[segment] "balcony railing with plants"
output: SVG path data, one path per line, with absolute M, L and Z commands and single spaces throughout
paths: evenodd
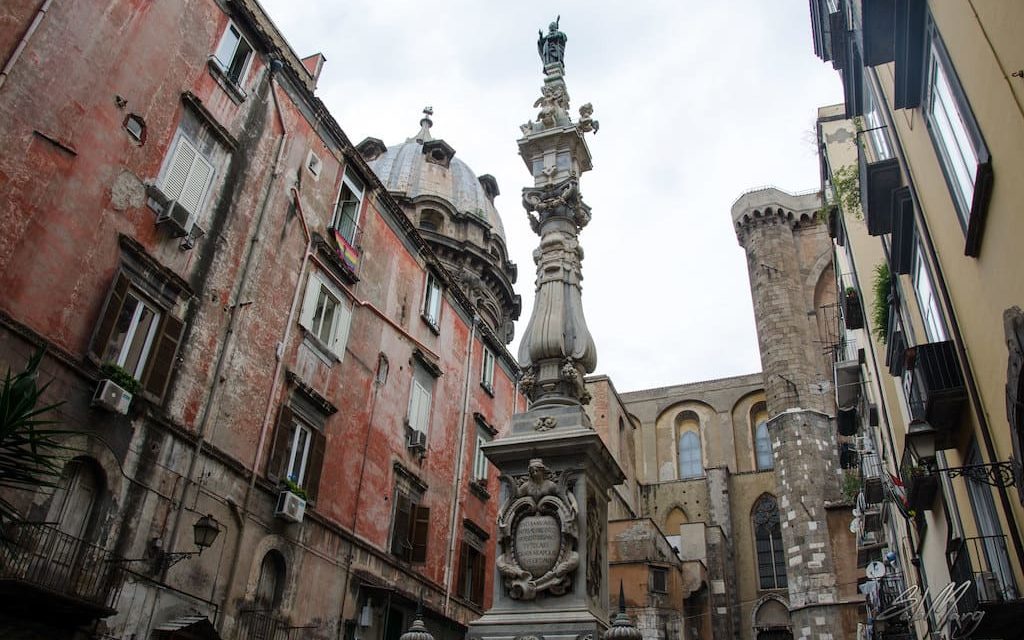
M 912 376 L 908 383 L 911 407 L 923 411 L 923 415 L 913 416 L 926 420 L 938 430 L 950 431 L 958 424 L 960 412 L 966 401 L 967 397 L 958 357 L 952 340 L 917 345 L 906 349 L 907 375 Z
M 16 592 L 7 592 L 19 599 L 27 599 L 35 595 L 54 596 L 85 612 L 90 611 L 96 617 L 104 617 L 113 614 L 123 581 L 123 573 L 117 557 L 100 547 L 63 532 L 52 526 L 40 523 L 16 522 L 6 526 L 0 546 L 0 583 L 14 588 Z

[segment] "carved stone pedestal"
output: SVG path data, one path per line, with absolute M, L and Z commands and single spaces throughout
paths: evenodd
M 493 606 L 483 617 L 471 624 L 466 638 L 486 640 L 510 640 L 533 637 L 549 640 L 596 640 L 607 627 L 607 527 L 608 489 L 624 480 L 623 473 L 595 431 L 581 406 L 539 408 L 514 416 L 512 433 L 485 446 L 485 455 L 502 472 L 501 503 L 498 522 L 498 542 Z

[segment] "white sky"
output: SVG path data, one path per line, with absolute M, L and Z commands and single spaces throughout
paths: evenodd
M 537 115 L 532 106 L 544 78 L 536 50 L 537 30 L 561 14 L 561 30 L 567 34 L 566 77 L 574 119 L 581 104 L 591 102 L 602 129 L 588 138 L 595 168 L 581 177 L 581 193 L 593 210 L 593 221 L 582 232 L 585 313 L 598 350 L 598 372 L 611 376 L 620 392 L 760 371 L 760 365 L 744 255 L 736 240 L 728 210 L 745 190 L 769 183 L 793 192 L 819 186 L 813 131 L 817 107 L 843 100 L 838 75 L 813 55 L 807 0 L 639 0 L 629 3 L 596 1 L 536 2 L 369 0 L 318 1 L 260 0 L 300 57 L 321 51 L 327 59 L 317 92 L 354 143 L 372 135 L 390 146 L 416 134 L 423 106 L 434 106 L 433 136 L 446 140 L 477 174 L 494 174 L 503 193 L 495 201 L 504 222 L 510 255 L 520 269 L 516 288 L 524 303 L 513 354 L 532 308 L 534 267 L 531 254 L 539 239 L 530 231 L 518 194 L 532 180 L 516 151 L 520 125 Z

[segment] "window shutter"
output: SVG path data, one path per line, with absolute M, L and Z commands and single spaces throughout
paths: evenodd
M 295 426 L 292 410 L 286 405 L 282 405 L 280 412 L 273 445 L 268 460 L 266 475 L 271 482 L 278 482 L 283 478 L 284 468 L 287 463 L 290 445 L 293 438 Z
M 468 545 L 464 541 L 461 545 L 460 559 L 459 557 L 457 592 L 459 596 L 469 599 L 470 595 L 467 586 L 467 582 L 471 568 L 469 561 Z
M 106 300 L 90 346 L 89 353 L 98 360 L 101 359 L 108 343 L 125 298 L 129 289 L 129 280 L 124 274 L 119 272 L 116 277 Z
M 308 330 L 312 330 L 312 320 L 315 313 L 317 300 L 322 286 L 319 279 L 315 274 L 311 272 L 307 280 L 307 285 L 302 309 L 299 320 L 299 324 Z
M 425 562 L 426 558 L 429 524 L 430 509 L 419 505 L 413 505 L 413 513 L 415 517 L 413 524 L 412 536 L 411 537 L 412 549 L 411 558 L 412 562 Z
M 414 374 L 413 384 L 409 412 L 409 419 L 410 427 L 414 430 L 425 432 L 425 421 L 422 417 L 425 415 L 424 404 L 429 404 L 429 396 L 420 382 L 416 379 Z
M 194 215 L 199 213 L 203 203 L 206 190 L 213 173 L 213 166 L 200 154 L 196 153 L 178 198 L 179 203 L 184 206 Z
M 418 381 L 413 384 L 419 393 L 419 399 L 415 421 L 415 428 L 425 433 L 428 431 L 430 405 L 431 403 L 431 392 Z
M 391 549 L 392 554 L 404 559 L 409 559 L 409 533 L 412 505 L 408 496 L 402 493 L 398 492 L 395 496 L 396 505 L 393 526 Z
M 145 390 L 158 398 L 163 398 L 170 378 L 170 374 L 174 367 L 184 328 L 184 321 L 169 314 L 164 313 L 155 345 L 150 354 L 145 373 L 142 380 Z
M 171 200 L 178 200 L 185 186 L 194 161 L 199 152 L 184 135 L 179 134 L 173 156 L 165 174 L 162 187 L 164 195 Z
M 352 310 L 344 296 L 339 302 L 337 310 L 337 327 L 331 349 L 338 357 L 343 359 L 349 333 L 352 315 Z
M 482 551 L 478 551 L 472 555 L 473 559 L 472 565 L 472 593 L 470 597 L 471 601 L 482 606 L 484 603 L 485 579 L 486 572 L 485 569 L 486 561 L 485 563 L 486 556 Z
M 325 434 L 318 429 L 311 429 L 312 438 L 310 454 L 307 464 L 306 481 L 303 487 L 306 491 L 309 501 L 314 502 L 316 501 L 325 452 L 326 440 Z

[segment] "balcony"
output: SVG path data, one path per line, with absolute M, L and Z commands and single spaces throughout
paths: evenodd
M 937 474 L 924 471 L 918 468 L 913 468 L 903 475 L 906 490 L 907 504 L 908 508 L 918 512 L 931 510 L 938 490 L 939 483 Z
M 858 291 L 852 287 L 848 287 L 842 300 L 842 309 L 844 321 L 846 329 L 851 330 L 862 329 L 864 326 L 864 317 L 861 303 Z
M 307 637 L 311 627 L 291 627 L 286 620 L 277 616 L 272 610 L 242 610 L 239 614 L 238 638 L 244 638 L 248 640 L 296 640 Z
M 876 620 L 874 630 L 877 636 L 885 638 L 895 638 L 909 631 L 906 613 L 895 613 L 901 610 L 906 611 L 906 600 L 900 600 L 906 589 L 906 584 L 903 574 L 895 571 L 875 580 L 875 590 L 868 591 L 866 600 L 870 616 Z
M 65 533 L 54 527 L 40 523 L 18 522 L 6 526 L 7 544 L 0 545 L 0 596 L 12 610 L 46 612 L 47 616 L 72 624 L 82 624 L 114 614 L 123 579 L 123 574 L 117 557 L 100 547 Z
M 966 402 L 967 397 L 958 357 L 952 340 L 918 345 L 907 349 L 907 365 L 905 387 L 908 391 L 908 400 L 912 409 L 919 413 L 915 418 L 923 418 L 939 431 L 947 435 L 936 444 L 940 449 L 952 446 L 952 432 L 959 423 L 961 411 Z
M 861 202 L 869 235 L 876 236 L 892 232 L 894 193 L 901 185 L 901 174 L 897 158 L 877 158 L 870 144 L 858 145 L 858 154 L 861 183 Z
M 861 377 L 860 362 L 856 360 L 844 360 L 833 363 L 837 407 L 841 409 L 855 408 L 860 397 Z M 843 435 L 852 435 L 850 432 Z
M 958 613 L 962 616 L 976 612 L 985 613 L 972 637 L 980 638 L 1002 638 L 1010 640 L 1024 639 L 1024 604 L 1014 577 L 1014 567 L 1016 563 L 1008 552 L 1005 535 L 974 537 L 963 540 L 954 555 L 951 570 L 951 578 L 958 585 L 966 582 L 969 586 L 957 604 Z
M 893 193 L 892 228 L 890 242 L 890 273 L 907 275 L 911 273 L 916 244 L 916 225 L 914 217 L 914 207 L 909 187 L 901 187 Z

